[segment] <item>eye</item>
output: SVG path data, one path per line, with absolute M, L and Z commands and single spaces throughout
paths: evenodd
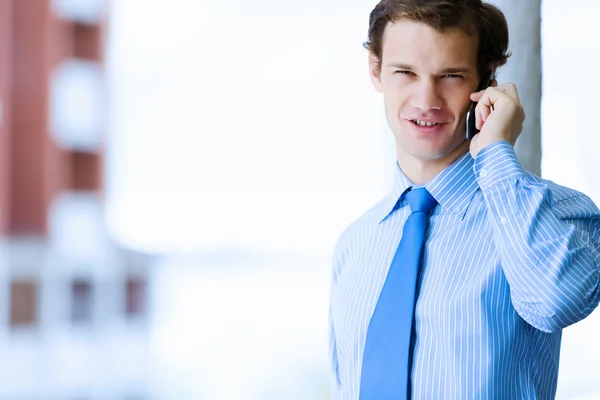
M 412 71 L 404 70 L 398 70 L 394 71 L 394 74 L 408 75 L 412 75 L 413 73 Z
M 454 74 L 446 74 L 442 76 L 445 78 L 460 79 L 464 78 L 463 77 L 462 75 Z

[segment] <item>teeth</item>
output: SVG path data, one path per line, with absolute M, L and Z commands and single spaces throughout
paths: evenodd
M 431 122 L 426 122 L 418 120 L 413 120 L 417 125 L 424 126 L 433 126 L 437 125 L 437 123 Z

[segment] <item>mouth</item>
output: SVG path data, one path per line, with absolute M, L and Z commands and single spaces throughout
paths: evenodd
M 421 127 L 428 127 L 440 125 L 442 124 L 440 123 L 428 121 L 423 121 L 416 119 L 410 120 L 412 123 Z
M 446 124 L 441 122 L 426 121 L 415 119 L 413 119 L 408 121 L 419 133 L 426 134 L 430 134 L 439 133 Z

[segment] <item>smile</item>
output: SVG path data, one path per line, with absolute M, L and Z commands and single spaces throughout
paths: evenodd
M 414 119 L 412 122 L 420 126 L 433 126 L 438 125 L 438 123 L 432 122 L 421 121 L 419 120 Z

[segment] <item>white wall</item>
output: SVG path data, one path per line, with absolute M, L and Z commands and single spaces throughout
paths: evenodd
M 113 3 L 110 49 L 111 107 L 109 190 L 109 223 L 116 236 L 130 245 L 176 250 L 208 250 L 235 247 L 291 250 L 329 246 L 347 221 L 380 198 L 386 185 L 381 140 L 380 105 L 367 77 L 367 52 L 362 46 L 366 34 L 369 5 L 358 2 L 296 2 L 291 6 L 264 0 L 248 4 L 242 1 L 153 1 L 129 0 Z
M 598 21 L 600 14 L 600 3 L 592 0 L 579 0 L 566 3 L 559 0 L 543 0 L 542 12 L 543 97 L 542 102 L 542 175 L 546 178 L 587 193 L 600 206 L 600 161 L 598 157 L 600 146 L 600 130 L 593 121 L 597 115 L 597 94 L 600 90 L 600 82 L 596 77 L 596 67 L 600 61 L 600 28 Z M 559 390 L 557 398 L 600 398 L 600 341 L 600 310 L 597 309 L 590 317 L 564 331 L 559 378 Z
M 151 349 L 157 372 L 156 392 L 181 399 L 318 399 L 327 394 L 327 307 L 331 252 L 341 229 L 381 197 L 390 183 L 384 165 L 390 162 L 383 149 L 387 134 L 381 105 L 367 77 L 367 51 L 363 48 L 371 6 L 358 1 L 295 2 L 293 6 L 278 1 L 168 1 L 128 0 L 113 2 L 109 58 L 111 124 L 109 141 L 108 210 L 110 230 L 126 245 L 155 251 L 196 252 L 206 257 L 169 260 L 155 270 L 152 287 L 154 312 Z

